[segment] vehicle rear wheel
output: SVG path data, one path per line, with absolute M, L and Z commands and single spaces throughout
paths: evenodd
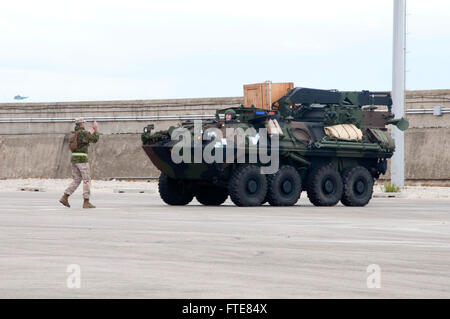
M 302 186 L 301 180 L 300 176 L 295 168 L 291 166 L 282 166 L 277 173 L 268 176 L 268 190 L 267 194 L 268 202 L 273 206 L 290 206 L 295 205 L 300 197 Z
M 183 181 L 171 179 L 165 174 L 161 172 L 158 185 L 160 196 L 164 202 L 170 205 L 178 205 L 176 206 L 186 205 L 191 202 L 194 196 L 192 192 L 187 189 L 186 185 Z
M 344 184 L 343 193 L 341 201 L 345 206 L 363 206 L 367 205 L 371 198 L 373 193 L 373 187 L 374 181 L 372 176 L 368 170 L 364 167 L 360 166 L 357 166 L 352 168 L 345 170 L 342 175 Z
M 264 202 L 267 191 L 267 183 L 266 176 L 260 173 L 260 167 L 252 165 L 238 167 L 233 173 L 229 182 L 228 188 L 231 199 L 236 206 L 260 206 Z
M 312 204 L 316 206 L 333 206 L 337 204 L 342 197 L 343 189 L 343 184 L 342 179 L 338 171 L 328 165 L 327 165 L 314 169 L 311 171 L 308 177 L 307 193 L 308 197 Z
M 224 188 L 213 185 L 203 185 L 197 187 L 196 192 L 196 198 L 201 204 L 209 206 L 216 206 L 220 205 L 225 202 L 228 197 L 228 189 Z

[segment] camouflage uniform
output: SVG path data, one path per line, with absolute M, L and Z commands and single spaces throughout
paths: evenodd
M 88 200 L 90 196 L 90 168 L 87 155 L 88 153 L 88 147 L 90 142 L 96 143 L 100 137 L 98 132 L 91 133 L 83 128 L 79 125 L 76 125 L 75 132 L 78 132 L 78 148 L 72 153 L 72 157 L 71 161 L 72 165 L 72 176 L 73 180 L 69 187 L 65 191 L 64 193 L 70 196 L 77 188 L 83 180 L 83 197 Z
M 72 165 L 72 173 L 73 181 L 65 191 L 59 202 L 65 206 L 70 207 L 68 199 L 78 187 L 82 180 L 83 182 L 83 197 L 84 199 L 83 208 L 94 208 L 96 207 L 89 202 L 90 192 L 90 184 L 91 180 L 90 175 L 90 169 L 88 161 L 88 147 L 91 142 L 96 143 L 99 138 L 98 128 L 96 122 L 94 122 L 95 128 L 94 132 L 92 134 L 84 129 L 84 119 L 80 118 L 75 120 L 76 125 L 75 128 L 75 133 L 77 133 L 77 148 L 72 153 L 71 161 Z

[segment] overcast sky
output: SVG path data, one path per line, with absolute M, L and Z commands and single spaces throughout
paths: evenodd
M 68 101 L 242 96 L 242 84 L 262 82 L 268 80 L 275 82 L 294 82 L 295 86 L 345 90 L 391 90 L 393 0 L 362 1 L 358 0 L 285 0 L 169 1 L 132 0 L 120 1 L 24 1 L 3 1 L 0 5 L 0 102 L 12 102 L 15 95 L 29 96 L 28 101 Z M 426 0 L 407 0 L 407 89 L 450 89 L 450 1 Z

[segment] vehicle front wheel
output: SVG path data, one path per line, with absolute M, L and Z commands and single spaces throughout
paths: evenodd
M 192 192 L 188 188 L 185 182 L 178 180 L 170 179 L 166 174 L 162 173 L 160 174 L 158 186 L 161 199 L 166 203 L 170 205 L 174 205 L 179 206 L 186 205 L 191 202 L 194 196 Z
M 260 167 L 253 165 L 239 167 L 234 171 L 230 179 L 228 187 L 230 197 L 234 204 L 238 206 L 259 206 L 264 202 L 267 191 L 267 183 L 266 176 L 260 173 Z
M 367 205 L 371 198 L 373 193 L 373 188 L 374 180 L 372 176 L 368 170 L 364 167 L 360 166 L 358 166 L 348 169 L 343 172 L 343 181 L 344 185 L 343 194 L 341 201 L 345 206 L 363 206 Z
M 211 206 L 216 206 L 220 205 L 225 202 L 228 197 L 228 191 L 226 188 L 222 188 L 214 185 L 203 185 L 197 187 L 196 192 L 196 197 L 197 201 L 204 205 Z

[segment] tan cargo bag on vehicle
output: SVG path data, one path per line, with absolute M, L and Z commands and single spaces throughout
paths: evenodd
M 352 124 L 339 124 L 341 125 L 336 125 L 332 126 L 324 127 L 325 134 L 328 136 L 333 137 L 339 139 L 351 141 L 354 140 L 358 140 L 358 141 L 362 140 L 362 135 L 363 137 L 362 131 L 354 125 Z

